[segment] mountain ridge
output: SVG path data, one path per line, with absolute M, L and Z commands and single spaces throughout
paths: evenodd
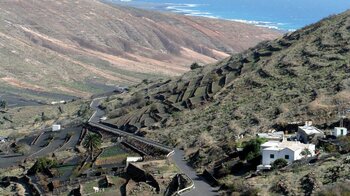
M 215 160 L 230 156 L 236 145 L 235 141 L 242 135 L 249 138 L 253 136 L 258 132 L 267 132 L 273 128 L 284 132 L 291 122 L 300 122 L 311 119 L 317 127 L 328 129 L 339 122 L 338 107 L 349 108 L 350 98 L 350 47 L 350 10 L 341 14 L 329 17 L 295 32 L 287 34 L 281 38 L 271 41 L 263 42 L 252 48 L 219 62 L 189 72 L 178 78 L 149 83 L 140 84 L 128 95 L 118 96 L 110 99 L 102 105 L 109 113 L 109 118 L 106 122 L 126 131 L 138 133 L 158 140 L 163 142 L 187 149 L 189 156 L 194 156 L 192 163 L 194 167 L 211 167 Z
M 240 23 L 146 11 L 133 8 L 121 7 L 100 2 L 83 0 L 77 1 L 37 1 L 31 2 L 20 0 L 22 1 L 2 1 L 0 5 L 1 13 L 0 30 L 1 80 L 6 86 L 6 91 L 15 94 L 20 94 L 21 89 L 26 89 L 65 94 L 84 97 L 113 88 L 116 84 L 123 85 L 135 84 L 147 78 L 155 78 L 159 76 L 172 76 L 180 74 L 188 70 L 191 62 L 207 63 L 212 62 L 253 45 L 260 41 L 278 36 L 279 32 Z M 32 96 L 24 93 L 28 97 Z

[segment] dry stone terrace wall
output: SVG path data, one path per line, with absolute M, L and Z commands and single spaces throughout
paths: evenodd
M 273 55 L 274 53 L 290 46 L 289 41 L 295 38 L 291 36 L 284 38 L 277 42 L 263 42 L 253 49 L 248 50 L 244 53 L 230 57 L 222 61 L 215 65 L 209 65 L 206 67 L 194 70 L 177 79 L 153 84 L 146 88 L 141 90 L 133 95 L 133 97 L 138 96 L 137 100 L 133 99 L 127 104 L 120 106 L 130 112 L 115 118 L 112 110 L 109 115 L 111 119 L 107 122 L 114 125 L 120 129 L 130 132 L 134 132 L 144 127 L 151 127 L 158 123 L 163 124 L 175 112 L 187 109 L 192 109 L 211 101 L 221 92 L 225 90 L 229 85 L 243 73 L 253 69 L 255 63 L 266 57 Z M 268 77 L 272 74 L 262 68 L 257 71 L 262 77 Z M 259 86 L 260 84 L 252 79 L 246 81 L 248 86 Z
M 253 122 L 255 127 L 266 126 L 270 122 L 278 118 L 281 113 L 295 117 L 297 113 L 301 118 L 306 115 L 319 117 L 322 112 L 320 120 L 325 121 L 328 107 L 322 108 L 323 104 L 332 107 L 324 97 L 328 96 L 335 99 L 341 98 L 348 99 L 349 91 L 349 82 L 348 78 L 349 68 L 348 64 L 349 58 L 349 26 L 350 22 L 349 11 L 342 15 L 325 20 L 296 32 L 290 33 L 279 39 L 273 41 L 263 42 L 254 47 L 240 54 L 232 56 L 218 63 L 195 69 L 178 78 L 162 82 L 155 82 L 141 87 L 132 94 L 129 102 L 123 100 L 121 104 L 114 105 L 109 110 L 110 123 L 125 131 L 135 132 L 145 127 L 150 128 L 166 127 L 168 119 L 178 111 L 196 108 L 213 100 L 217 103 L 232 100 L 235 110 L 244 114 L 247 108 L 260 107 L 255 110 L 254 115 L 241 120 L 237 126 L 245 128 Z M 323 101 L 321 105 L 311 102 L 316 101 Z M 119 109 L 127 112 L 115 114 Z M 279 103 L 286 103 L 280 108 Z M 270 109 L 276 111 L 266 112 Z M 337 21 L 332 22 L 327 20 Z
M 167 151 L 151 144 L 150 143 L 146 143 L 142 141 L 139 141 L 131 137 L 120 135 L 115 134 L 102 129 L 90 126 L 89 125 L 89 130 L 94 130 L 92 131 L 97 132 L 106 138 L 107 137 L 111 137 L 112 135 L 115 137 L 120 139 L 121 144 L 122 144 L 126 147 L 143 155 L 144 156 L 150 156 L 157 159 L 157 158 L 161 159 L 165 158 L 169 151 Z
M 143 93 L 142 102 L 146 102 L 144 106 L 143 103 L 134 103 L 138 109 L 130 112 L 124 116 L 113 119 L 108 123 L 115 125 L 120 129 L 130 132 L 135 131 L 143 127 L 150 127 L 156 123 L 163 122 L 174 112 L 180 111 L 184 109 L 189 109 L 206 103 L 207 102 L 212 100 L 213 96 L 225 86 L 231 82 L 240 71 L 240 67 L 234 68 L 227 66 L 219 70 L 205 74 L 201 74 L 193 79 L 188 81 L 182 81 L 163 84 L 159 86 L 160 90 L 155 94 L 151 96 Z M 151 89 L 145 89 L 145 91 L 150 91 Z

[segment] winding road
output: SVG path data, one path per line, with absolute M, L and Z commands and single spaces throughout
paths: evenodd
M 98 107 L 103 99 L 107 97 L 99 97 L 101 98 L 96 98 L 91 102 L 90 107 L 95 111 L 89 120 L 89 124 L 92 126 L 97 127 L 109 132 L 130 137 L 144 143 L 152 145 L 172 153 L 170 153 L 174 162 L 180 170 L 190 178 L 191 178 L 194 184 L 194 188 L 188 191 L 181 194 L 181 195 L 196 196 L 213 196 L 217 195 L 217 189 L 210 186 L 202 177 L 198 176 L 195 170 L 191 167 L 188 164 L 184 159 L 185 155 L 184 151 L 178 149 L 174 149 L 156 142 L 152 140 L 142 137 L 117 129 L 104 125 L 100 123 L 100 118 L 104 116 L 105 112 Z

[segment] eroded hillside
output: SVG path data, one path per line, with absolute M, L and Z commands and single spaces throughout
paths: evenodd
M 275 40 L 262 43 L 240 54 L 232 56 L 218 63 L 196 69 L 178 78 L 142 84 L 134 88 L 130 94 L 119 97 L 111 98 L 103 105 L 109 113 L 110 118 L 107 122 L 127 131 L 140 133 L 163 142 L 183 147 L 194 156 L 192 163 L 196 166 L 209 166 L 217 160 L 229 155 L 235 145 L 235 140 L 238 135 L 254 135 L 257 131 L 265 132 L 272 128 L 278 129 L 290 123 L 307 119 L 312 119 L 317 126 L 327 127 L 338 120 L 338 107 L 340 102 L 346 104 L 350 102 L 350 11 L 331 17 Z
M 17 95 L 25 95 L 30 98 L 43 97 L 32 92 L 49 92 L 84 97 L 106 90 L 106 85 L 124 85 L 135 84 L 146 78 L 177 75 L 186 72 L 191 62 L 209 63 L 226 57 L 231 53 L 239 52 L 263 40 L 275 38 L 280 34 L 274 31 L 240 23 L 144 11 L 136 9 L 109 5 L 96 0 L 64 1 L 48 0 L 28 1 L 22 0 L 16 1 L 6 0 L 0 2 L 0 79 L 2 86 L 0 93 L 11 93 Z

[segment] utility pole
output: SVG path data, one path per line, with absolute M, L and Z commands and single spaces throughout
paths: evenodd
M 340 102 L 337 102 L 338 108 L 338 116 L 340 120 L 340 127 L 343 127 L 343 123 L 344 125 L 343 121 L 343 117 L 344 115 L 343 114 L 342 101 L 338 101 Z
M 338 104 L 338 113 L 340 120 L 340 127 L 344 127 L 344 119 L 346 118 L 346 114 L 349 113 L 350 113 L 350 109 L 345 109 L 344 103 L 341 101 L 340 101 L 336 104 Z

